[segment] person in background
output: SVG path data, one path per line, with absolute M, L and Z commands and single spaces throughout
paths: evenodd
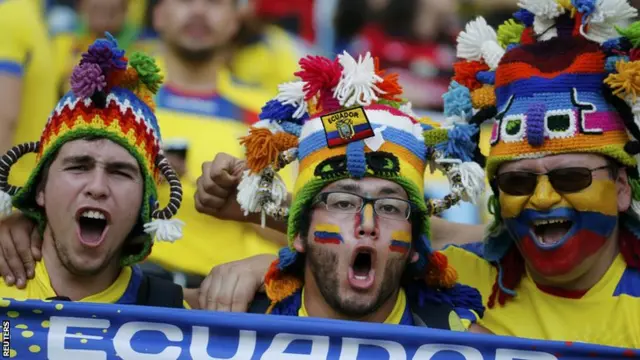
M 0 2 L 0 34 L 2 34 L 0 44 L 0 153 L 4 153 L 15 143 L 25 142 L 38 137 L 39 133 L 56 101 L 55 78 L 51 70 L 53 54 L 44 19 L 44 5 L 38 0 L 9 0 Z M 34 165 L 34 158 L 31 154 L 14 166 L 10 180 L 15 184 L 21 184 L 25 182 Z

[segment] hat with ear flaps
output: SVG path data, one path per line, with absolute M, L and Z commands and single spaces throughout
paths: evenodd
M 26 215 L 36 220 L 42 232 L 46 224 L 46 213 L 36 202 L 36 191 L 43 169 L 47 167 L 64 144 L 71 141 L 86 138 L 106 138 L 125 148 L 138 161 L 144 180 L 144 194 L 138 222 L 129 237 L 131 243 L 141 245 L 132 252 L 125 252 L 120 262 L 125 266 L 141 261 L 149 255 L 154 237 L 160 241 L 175 241 L 182 236 L 182 221 L 171 219 L 179 209 L 182 199 L 182 190 L 180 182 L 161 150 L 161 135 L 155 115 L 154 96 L 162 82 L 159 70 L 152 58 L 140 53 L 133 53 L 130 59 L 126 59 L 124 50 L 119 49 L 116 40 L 108 33 L 107 38 L 96 40 L 82 56 L 80 63 L 74 68 L 71 78 L 72 90 L 61 99 L 49 118 L 39 141 L 15 146 L 0 158 L 0 211 L 9 213 L 13 205 Z M 24 187 L 9 185 L 8 180 L 10 168 L 23 155 L 32 152 L 37 154 L 37 165 Z M 168 205 L 161 210 L 157 201 L 157 185 L 162 175 L 170 185 L 171 197 Z
M 302 59 L 300 63 L 301 70 L 296 73 L 300 81 L 282 84 L 279 95 L 265 105 L 260 116 L 261 121 L 253 126 L 241 141 L 245 148 L 248 168 L 239 186 L 238 200 L 245 213 L 261 213 L 264 219 L 267 215 L 280 220 L 288 220 L 288 236 L 289 246 L 282 249 L 266 277 L 267 294 L 274 303 L 285 299 L 303 285 L 297 276 L 288 276 L 299 255 L 292 244 L 300 229 L 300 220 L 320 191 L 328 184 L 346 178 L 376 177 L 396 182 L 404 188 L 417 211 L 422 215 L 419 226 L 422 238 L 413 240 L 413 247 L 421 259 L 413 266 L 416 277 L 422 277 L 435 287 L 452 288 L 456 282 L 457 276 L 442 253 L 431 251 L 429 237 L 429 216 L 437 214 L 463 200 L 474 202 L 480 198 L 484 185 L 484 171 L 473 159 L 477 146 L 477 126 L 461 123 L 443 127 L 426 119 L 418 119 L 411 110 L 411 105 L 401 100 L 402 89 L 397 82 L 397 76 L 379 69 L 377 60 L 367 54 L 356 59 L 345 52 L 334 60 L 313 56 Z M 443 199 L 424 201 L 424 171 L 428 163 L 448 176 L 452 192 Z M 276 171 L 295 161 L 298 167 L 291 208 L 282 206 L 288 192 Z
M 519 11 L 495 31 L 481 18 L 471 21 L 458 38 L 457 54 L 462 60 L 454 65 L 455 74 L 449 92 L 444 97 L 456 100 L 445 102 L 445 110 L 453 121 L 461 119 L 476 124 L 489 120 L 493 121 L 490 152 L 486 160 L 486 171 L 494 192 L 489 202 L 489 210 L 496 216 L 485 242 L 484 257 L 498 266 L 498 273 L 488 305 L 493 308 L 496 298 L 501 305 L 511 297 L 525 270 L 523 260 L 507 231 L 500 215 L 499 194 L 493 180 L 498 168 L 503 162 L 567 153 L 594 153 L 609 157 L 627 167 L 633 195 L 631 209 L 622 217 L 624 225 L 640 238 L 640 182 L 637 169 L 640 144 L 640 54 L 640 23 L 635 23 L 625 29 L 621 26 L 637 15 L 637 11 L 625 0 L 520 0 Z M 640 268 L 640 240 L 632 242 L 622 241 L 621 251 L 629 265 Z

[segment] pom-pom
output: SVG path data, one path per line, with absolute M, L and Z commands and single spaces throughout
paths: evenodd
M 495 77 L 496 79 L 495 71 L 482 71 L 477 73 L 476 78 L 477 80 L 483 84 L 487 84 L 494 85 L 495 83 Z
M 339 55 L 339 61 L 343 68 L 342 75 L 337 87 L 334 91 L 334 95 L 339 101 L 342 106 L 349 107 L 357 104 L 362 106 L 366 106 L 379 99 L 378 95 L 384 92 L 375 85 L 383 80 L 375 71 L 375 65 L 370 53 L 366 53 L 364 57 L 360 56 L 357 61 L 349 54 L 345 51 L 342 55 Z
M 453 80 L 472 91 L 478 88 L 482 87 L 483 84 L 478 81 L 476 77 L 480 71 L 485 71 L 489 70 L 489 66 L 487 64 L 477 61 L 460 61 L 453 64 L 455 74 Z
M 497 100 L 496 98 L 494 86 L 490 85 L 485 85 L 478 89 L 474 90 L 471 94 L 471 103 L 474 108 L 479 109 L 491 106 L 495 106 Z
M 602 43 L 617 36 L 616 29 L 616 25 L 621 25 L 626 21 L 637 17 L 637 10 L 629 4 L 627 0 L 608 0 L 606 1 L 599 1 L 598 5 L 593 13 L 588 17 L 586 30 L 581 32 L 583 36 L 595 42 Z M 631 36 L 638 37 L 638 29 L 637 27 L 628 34 Z
M 535 16 L 533 13 L 525 9 L 520 9 L 513 14 L 514 18 L 527 27 L 531 27 L 533 24 Z
M 135 69 L 138 74 L 139 78 L 153 94 L 156 94 L 162 84 L 163 78 L 160 74 L 160 70 L 153 58 L 143 53 L 136 52 L 132 55 L 129 63 L 131 67 Z
M 292 116 L 294 119 L 302 119 L 308 110 L 307 103 L 305 100 L 305 93 L 303 89 L 306 84 L 301 81 L 291 82 L 278 85 L 279 93 L 275 98 L 284 105 L 289 105 L 294 107 L 295 111 Z
M 136 88 L 140 85 L 140 81 L 138 73 L 134 68 L 128 67 L 120 79 L 120 85 L 130 90 L 134 90 Z
M 298 146 L 298 137 L 284 132 L 273 134 L 269 129 L 252 127 L 248 136 L 241 138 L 240 143 L 245 146 L 246 150 L 247 167 L 254 173 L 258 173 L 270 165 L 275 165 L 278 159 L 278 154 L 284 151 Z
M 468 161 L 472 161 L 476 145 L 472 140 L 472 137 L 479 131 L 476 125 L 461 124 L 463 125 L 454 125 L 453 128 L 448 130 L 448 142 L 438 144 L 434 147 L 443 153 L 445 157 L 458 159 L 464 162 Z
M 398 81 L 400 76 L 396 73 L 386 74 L 386 70 L 382 70 L 379 66 L 379 59 L 374 57 L 375 73 L 383 80 L 377 84 L 378 88 L 382 91 L 382 93 L 379 98 L 394 102 L 399 102 L 403 99 L 397 96 L 402 95 L 403 91 L 401 86 Z
M 605 69 L 608 73 L 612 73 L 616 72 L 616 64 L 621 61 L 624 62 L 629 62 L 630 60 L 631 59 L 627 56 L 613 56 L 606 58 Z
M 470 202 L 473 204 L 478 204 L 478 201 L 481 200 L 484 192 L 485 184 L 484 178 L 486 177 L 483 169 L 479 164 L 469 161 L 471 162 L 464 162 L 458 165 L 457 171 L 461 177 L 461 182 L 463 189 L 461 196 L 464 201 Z
M 496 70 L 501 60 L 505 53 L 505 50 L 495 41 L 486 41 L 482 46 L 482 52 L 484 61 L 488 65 L 491 70 Z
M 337 59 L 333 60 L 318 56 L 307 56 L 299 61 L 301 70 L 293 74 L 300 78 L 305 84 L 303 89 L 305 93 L 305 100 L 308 100 L 317 95 L 321 96 L 323 92 L 332 93 L 339 82 L 342 72 L 342 68 Z
M 263 107 L 259 116 L 260 120 L 270 120 L 280 122 L 288 122 L 299 125 L 303 124 L 305 120 L 309 118 L 306 112 L 302 118 L 293 118 L 294 113 L 299 109 L 292 105 L 284 105 L 279 101 L 274 99 L 267 102 Z
M 89 63 L 98 65 L 101 69 L 103 74 L 106 75 L 112 70 L 118 69 L 121 70 L 125 70 L 127 66 L 127 62 L 124 58 L 125 51 L 118 48 L 117 40 L 107 33 L 107 39 L 99 39 L 94 42 L 82 56 L 80 63 L 81 64 Z
M 498 27 L 497 36 L 498 43 L 504 48 L 506 49 L 508 45 L 513 44 L 519 44 L 521 39 L 522 32 L 524 31 L 525 27 L 524 25 L 517 23 L 514 19 L 509 19 L 502 24 Z
M 636 48 L 640 46 L 640 21 L 637 21 L 632 24 L 626 28 L 622 29 L 623 28 L 617 28 L 618 33 L 623 36 L 623 37 L 632 47 Z
M 583 15 L 583 17 L 591 15 L 596 9 L 596 0 L 571 0 L 571 3 L 577 11 Z
M 301 279 L 284 273 L 279 269 L 279 259 L 273 262 L 265 275 L 265 291 L 269 299 L 273 302 L 279 302 L 294 294 L 297 290 L 301 288 L 303 284 Z
M 258 213 L 263 211 L 262 205 L 268 200 L 272 202 L 277 206 L 281 205 L 287 195 L 287 189 L 281 177 L 276 172 L 266 194 L 261 192 L 264 190 L 260 188 L 261 182 L 264 180 L 260 174 L 251 174 L 249 170 L 246 170 L 243 175 L 242 180 L 238 186 L 237 200 L 246 217 L 250 213 Z
M 72 73 L 70 81 L 72 92 L 79 98 L 90 98 L 95 92 L 103 90 L 107 85 L 106 80 L 99 65 L 92 63 L 85 63 L 76 66 Z
M 461 85 L 457 81 L 452 81 L 447 92 L 442 95 L 444 102 L 444 114 L 446 117 L 459 116 L 464 119 L 470 118 L 473 110 L 471 102 L 471 97 L 469 89 Z
M 457 57 L 468 60 L 479 61 L 483 59 L 483 48 L 485 47 L 485 43 L 497 43 L 497 36 L 495 30 L 490 26 L 489 26 L 484 18 L 478 17 L 477 19 L 472 21 L 467 24 L 464 31 L 460 33 L 457 39 Z
M 627 62 L 619 61 L 616 64 L 616 69 L 617 73 L 613 73 L 608 75 L 604 82 L 610 86 L 613 90 L 613 94 L 618 96 L 626 100 L 626 99 L 630 98 L 634 103 L 637 99 L 637 97 L 640 92 L 640 61 Z
M 173 242 L 181 238 L 183 233 L 182 228 L 185 223 L 177 219 L 154 219 L 152 222 L 144 224 L 144 231 L 152 236 L 155 236 L 156 241 L 162 241 Z
M 0 191 L 0 218 L 10 215 L 12 211 L 12 200 L 11 196 L 7 193 Z
M 433 251 L 428 259 L 427 270 L 425 277 L 425 280 L 428 285 L 438 288 L 451 288 L 456 284 L 458 276 L 457 272 L 449 264 L 446 255 L 438 251 Z
M 557 0 L 519 0 L 518 6 L 532 13 L 537 17 L 540 17 L 548 19 L 553 19 L 559 16 L 564 13 L 564 8 L 558 4 Z
M 284 247 L 279 250 L 279 260 L 278 267 L 281 271 L 287 268 L 295 263 L 297 259 L 297 252 L 293 250 L 288 247 Z
M 623 37 L 619 37 L 607 40 L 601 45 L 604 51 L 609 54 L 617 54 L 626 52 L 630 50 L 632 46 L 631 42 L 627 38 Z

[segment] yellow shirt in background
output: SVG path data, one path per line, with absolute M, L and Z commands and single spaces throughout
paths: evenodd
M 516 291 L 518 295 L 506 303 L 504 307 L 497 305 L 492 309 L 487 308 L 482 319 L 477 322 L 498 335 L 513 336 L 546 340 L 584 342 L 626 348 L 640 348 L 640 271 L 629 268 L 620 254 L 601 280 L 581 298 L 573 299 L 549 294 L 539 289 L 527 272 Z M 474 287 L 480 291 L 486 304 L 496 277 L 497 269 L 474 252 L 450 245 L 444 251 L 453 267 L 457 270 L 460 283 Z
M 22 101 L 16 130 L 12 145 L 38 140 L 49 116 L 54 107 L 57 100 L 56 95 L 53 58 L 51 46 L 46 26 L 38 4 L 33 1 L 11 0 L 0 0 L 0 67 L 0 73 L 14 75 L 22 78 Z M 35 154 L 28 154 L 12 167 L 9 180 L 11 184 L 19 186 L 25 183 L 35 164 Z
M 259 254 L 277 252 L 278 246 L 271 242 L 262 238 L 247 224 L 219 220 L 207 215 L 200 214 L 195 210 L 194 196 L 196 189 L 195 180 L 201 175 L 203 162 L 213 160 L 217 152 L 225 152 L 241 159 L 245 155 L 238 139 L 247 134 L 249 124 L 255 123 L 259 111 L 269 97 L 257 89 L 243 85 L 233 80 L 227 70 L 219 70 L 216 93 L 202 94 L 185 93 L 166 85 L 161 88 L 156 97 L 157 108 L 156 112 L 164 143 L 179 141 L 187 144 L 188 148 L 187 160 L 187 175 L 182 178 L 183 188 L 183 203 L 176 217 L 186 223 L 183 229 L 183 238 L 173 243 L 155 243 L 149 259 L 165 268 L 200 275 L 207 275 L 213 266 Z M 160 204 L 168 203 L 169 190 L 164 184 L 159 190 Z M 291 176 L 285 176 L 285 183 L 292 184 Z M 291 174 L 285 170 L 283 174 Z

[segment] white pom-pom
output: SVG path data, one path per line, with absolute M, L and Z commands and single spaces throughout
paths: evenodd
M 384 94 L 385 92 L 378 88 L 375 84 L 384 80 L 376 74 L 374 60 L 368 52 L 363 59 L 361 55 L 357 61 L 345 51 L 342 55 L 339 55 L 339 61 L 343 68 L 343 71 L 339 83 L 334 91 L 334 95 L 339 101 L 342 106 L 349 107 L 358 104 L 362 106 L 370 105 L 374 101 L 379 99 L 377 94 Z
M 250 213 L 258 213 L 263 211 L 261 204 L 262 204 L 265 196 L 260 194 L 260 184 L 262 180 L 261 174 L 250 174 L 248 169 L 243 174 L 242 180 L 238 186 L 237 200 L 246 217 Z M 275 205 L 280 206 L 287 196 L 287 189 L 281 177 L 276 173 L 274 176 L 268 195 Z
M 298 119 L 302 118 L 309 108 L 305 99 L 305 94 L 303 89 L 305 84 L 303 81 L 296 81 L 282 84 L 278 85 L 279 93 L 275 99 L 284 105 L 290 105 L 295 106 L 296 110 L 293 115 L 294 118 Z
M 472 21 L 467 24 L 464 31 L 460 33 L 457 39 L 457 56 L 460 58 L 472 61 L 478 61 L 483 59 L 483 48 L 486 42 L 495 42 L 497 45 L 497 35 L 494 29 L 487 24 L 486 20 L 482 17 L 478 17 L 477 19 Z
M 0 218 L 6 216 L 10 215 L 12 211 L 12 200 L 11 196 L 7 193 L 0 191 Z
M 638 15 L 637 9 L 630 5 L 627 0 L 599 0 L 595 10 L 586 20 L 587 30 L 585 31 L 585 26 L 581 27 L 581 34 L 588 39 L 599 43 L 603 43 L 608 40 L 619 36 L 614 26 L 626 26 L 628 21 L 634 18 Z
M 490 70 L 496 70 L 500 61 L 505 54 L 505 50 L 499 45 L 497 41 L 487 41 L 481 46 L 482 57 L 487 65 L 490 67 Z
M 484 181 L 485 175 L 484 171 L 480 165 L 474 162 L 462 162 L 457 169 L 461 177 L 461 182 L 463 189 L 461 195 L 463 200 L 475 204 L 480 200 L 484 191 L 485 183 Z
M 533 13 L 534 15 L 548 19 L 554 19 L 563 14 L 565 10 L 562 6 L 558 4 L 557 0 L 521 0 L 518 2 L 518 6 Z
M 185 223 L 177 219 L 155 219 L 149 223 L 144 224 L 144 231 L 149 234 L 155 237 L 156 241 L 161 241 L 174 242 L 182 237 L 182 228 Z

